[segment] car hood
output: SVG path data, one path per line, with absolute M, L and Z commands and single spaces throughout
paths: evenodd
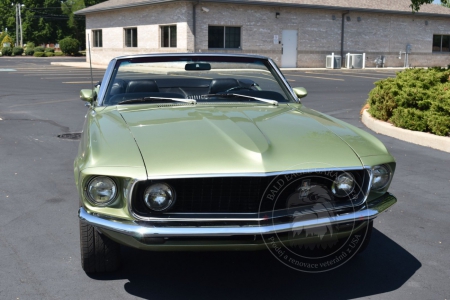
M 129 105 L 118 108 L 136 141 L 146 166 L 149 179 L 184 175 L 262 173 L 307 169 L 328 168 L 361 167 L 361 161 L 350 145 L 329 128 L 336 127 L 345 133 L 345 127 L 318 113 L 295 105 L 265 106 L 202 106 L 158 107 L 143 105 L 135 106 Z M 355 144 L 358 135 L 353 134 Z M 361 143 L 368 143 L 363 138 Z

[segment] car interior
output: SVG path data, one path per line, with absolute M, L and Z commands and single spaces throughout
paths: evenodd
M 281 102 L 289 101 L 281 94 L 277 92 L 266 90 L 262 90 L 257 83 L 249 79 L 221 78 L 206 79 L 200 78 L 185 78 L 181 79 L 177 78 L 135 79 L 132 79 L 115 79 L 110 89 L 105 102 L 106 105 L 115 105 L 123 101 L 134 99 L 150 97 L 192 99 L 205 102 L 224 101 L 220 95 L 229 94 L 236 94 L 267 99 L 274 100 Z M 249 99 L 239 98 L 239 101 L 249 101 Z

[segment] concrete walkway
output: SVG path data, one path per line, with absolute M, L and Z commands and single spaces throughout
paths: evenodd
M 51 62 L 51 65 L 60 66 L 65 66 L 79 68 L 90 68 L 90 64 L 87 62 Z M 99 69 L 106 69 L 108 65 L 92 64 L 92 68 Z

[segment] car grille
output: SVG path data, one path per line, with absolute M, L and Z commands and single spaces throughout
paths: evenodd
M 175 213 L 256 213 L 259 211 L 268 211 L 284 209 L 288 208 L 286 202 L 298 193 L 298 187 L 302 181 L 299 181 L 294 184 L 284 184 L 282 192 L 278 193 L 277 201 L 267 201 L 268 195 L 270 191 L 274 192 L 277 188 L 277 181 L 286 177 L 266 176 L 268 177 L 218 177 L 196 178 L 187 178 L 160 180 L 154 180 L 142 181 L 137 184 L 132 197 L 132 208 L 135 213 L 142 216 L 151 216 Z M 161 213 L 153 212 L 144 204 L 143 197 L 146 187 L 157 182 L 164 182 L 169 184 L 176 192 L 176 201 L 168 213 Z M 327 191 L 328 195 L 332 195 L 330 190 L 332 181 L 331 178 L 334 174 L 312 174 L 302 174 L 302 179 L 312 179 L 307 182 L 313 186 L 317 186 Z M 365 190 L 364 175 L 364 171 L 352 171 L 359 185 Z M 363 193 L 354 194 L 353 205 L 364 197 Z M 331 201 L 339 204 L 339 202 L 344 203 L 348 200 L 338 199 L 331 196 Z

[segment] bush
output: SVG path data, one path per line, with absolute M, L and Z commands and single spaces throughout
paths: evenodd
M 27 47 L 26 51 L 25 49 L 25 54 L 28 56 L 32 56 L 34 54 L 35 50 L 36 49 Z
M 65 54 L 74 55 L 78 53 L 80 44 L 79 44 L 78 40 L 71 38 L 66 38 L 59 41 L 59 44 L 62 52 Z
M 426 131 L 427 127 L 427 119 L 424 112 L 417 109 L 411 108 L 406 108 L 400 107 L 395 110 L 390 120 L 395 126 L 406 129 L 417 131 Z
M 45 56 L 48 57 L 53 57 L 54 55 L 54 53 L 52 52 L 44 52 Z
M 11 56 L 13 52 L 12 53 L 12 48 L 10 47 L 3 47 L 1 51 L 2 52 L 2 56 Z
M 44 57 L 45 53 L 43 52 L 34 52 L 34 56 L 37 57 Z
M 24 50 L 22 47 L 14 47 L 12 51 L 14 55 L 19 56 L 21 56 L 23 54 Z
M 62 52 L 55 52 L 54 55 L 57 56 L 64 56 L 64 53 Z
M 45 48 L 40 46 L 36 47 L 34 49 L 35 52 L 45 52 Z
M 26 49 L 34 49 L 35 48 L 35 44 L 32 42 L 27 42 L 26 45 Z
M 54 53 L 55 51 L 55 49 L 53 48 L 45 48 L 45 52 L 49 52 Z
M 427 119 L 427 123 L 428 127 L 431 131 L 437 135 L 446 136 L 450 135 L 450 117 L 448 116 L 435 116 L 437 117 L 429 118 Z
M 384 121 L 388 121 L 399 127 L 412 130 L 421 131 L 428 131 L 438 135 L 448 135 L 450 132 L 450 70 L 438 67 L 427 69 L 410 69 L 398 72 L 396 78 L 389 78 L 375 82 L 375 87 L 369 94 L 368 104 L 370 105 L 369 112 L 373 117 Z

